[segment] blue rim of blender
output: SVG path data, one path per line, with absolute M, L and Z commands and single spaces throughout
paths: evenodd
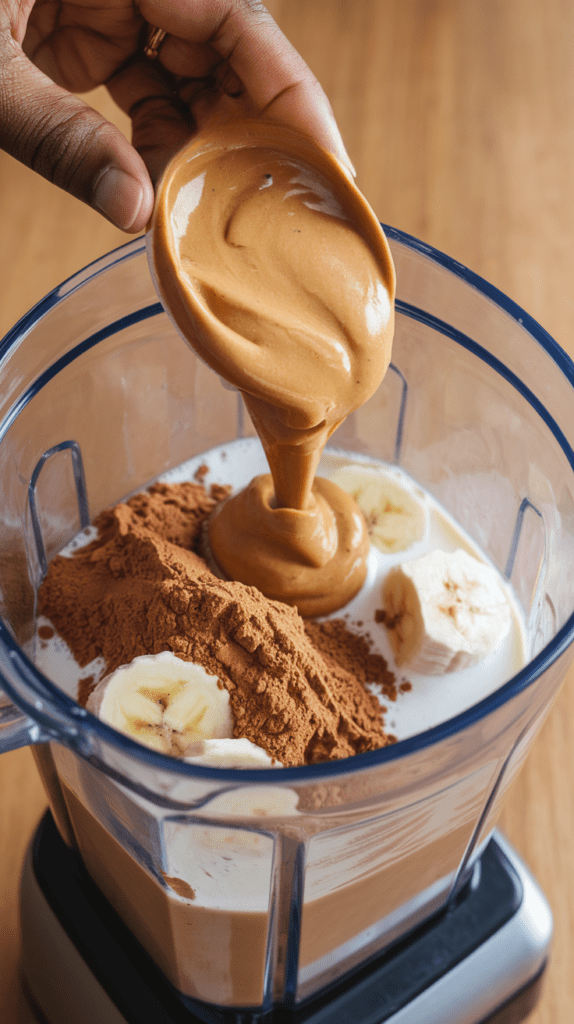
M 473 725 L 526 689 L 563 655 L 574 638 L 574 612 L 548 644 L 525 666 L 494 692 L 461 713 L 431 728 L 385 747 L 339 760 L 295 767 L 241 769 L 241 780 L 247 782 L 278 780 L 307 782 L 372 768 L 425 749 Z M 0 640 L 14 666 L 29 685 L 38 693 L 39 685 L 69 721 L 68 728 L 54 727 L 55 716 L 43 713 L 37 703 L 29 704 L 18 695 L 15 704 L 47 730 L 48 738 L 72 740 L 77 731 L 71 723 L 87 723 L 106 742 L 152 767 L 160 768 L 181 777 L 195 777 L 237 783 L 238 770 L 190 764 L 145 747 L 116 731 L 80 706 L 38 669 L 22 650 L 0 618 Z M 574 363 L 551 336 L 527 313 L 498 289 L 454 259 L 405 232 L 383 224 L 387 238 L 428 258 L 475 288 L 498 306 L 527 331 L 546 351 L 574 388 Z M 51 309 L 86 283 L 117 264 L 145 252 L 145 238 L 129 242 L 91 263 L 52 290 L 15 324 L 0 343 L 0 357 Z M 481 357 L 519 391 L 544 421 L 558 441 L 574 470 L 574 453 L 560 429 L 541 403 L 503 363 L 456 329 L 419 309 L 398 299 L 396 308 L 408 317 L 426 323 Z M 158 301 L 124 317 L 81 342 L 39 377 L 12 409 L 5 422 L 6 430 L 32 395 L 65 365 L 123 327 L 163 313 L 163 308 Z M 8 680 L 2 678 L 2 688 L 14 701 L 14 693 Z

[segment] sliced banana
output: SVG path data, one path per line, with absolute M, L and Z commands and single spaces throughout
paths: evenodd
M 121 667 L 98 683 L 87 703 L 87 709 L 97 715 L 108 724 L 153 749 L 176 756 L 184 756 L 191 744 L 199 740 L 229 737 L 233 735 L 233 721 L 230 708 L 228 690 L 220 687 L 217 676 L 208 674 L 203 667 L 177 658 L 173 653 L 168 651 L 155 655 L 144 655 Z
M 401 552 L 425 537 L 428 518 L 425 505 L 389 474 L 378 468 L 354 464 L 341 467 L 330 476 L 331 481 L 350 493 L 365 516 L 368 532 L 372 543 L 385 553 Z
M 265 750 L 244 737 L 238 738 L 207 739 L 198 741 L 189 746 L 186 753 L 185 760 L 189 763 L 225 768 L 259 768 L 282 767 L 281 763 L 273 759 Z
M 390 569 L 383 585 L 383 602 L 386 626 L 397 666 L 405 666 L 412 672 L 428 675 L 438 675 L 459 670 L 479 661 L 498 646 L 511 627 L 510 604 L 495 570 L 461 549 L 451 552 L 438 550 Z

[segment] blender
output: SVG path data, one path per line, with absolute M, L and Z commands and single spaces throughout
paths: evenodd
M 0 750 L 31 744 L 51 804 L 27 854 L 21 889 L 23 1020 L 112 1024 L 153 1019 L 170 1024 L 369 1024 L 508 1023 L 522 1020 L 536 1000 L 551 941 L 551 912 L 536 882 L 495 827 L 502 801 L 544 719 L 572 658 L 574 629 L 574 365 L 542 328 L 494 288 L 449 258 L 393 228 L 386 229 L 398 275 L 397 320 L 392 363 L 378 392 L 340 427 L 331 440 L 335 450 L 399 466 L 431 494 L 474 540 L 512 586 L 523 613 L 529 644 L 529 662 L 494 692 L 453 717 L 446 708 L 439 724 L 390 746 L 349 759 L 303 767 L 235 770 L 186 764 L 141 746 L 92 716 L 34 666 L 36 592 L 50 559 L 102 510 L 201 453 L 254 434 L 238 393 L 224 389 L 216 376 L 182 343 L 154 294 L 142 239 L 134 241 L 88 267 L 50 294 L 8 334 L 1 347 L 0 472 L 4 496 L 1 536 Z

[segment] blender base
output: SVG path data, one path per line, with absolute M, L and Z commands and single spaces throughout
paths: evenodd
M 183 999 L 165 979 L 87 875 L 77 856 L 64 845 L 48 811 L 36 831 L 24 864 L 21 887 L 22 960 L 22 1000 L 20 1024 L 138 1024 L 151 1019 L 156 1024 L 454 1024 L 518 1024 L 528 1016 L 538 1000 L 552 934 L 552 918 L 548 903 L 531 875 L 504 838 L 497 832 L 480 857 L 466 886 L 452 905 L 422 924 L 409 935 L 311 999 L 290 1008 L 280 1006 L 267 1013 L 219 1008 Z

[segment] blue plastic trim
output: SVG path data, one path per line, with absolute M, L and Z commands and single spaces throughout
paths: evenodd
M 525 398 L 552 433 L 562 448 L 570 464 L 574 469 L 574 451 L 563 433 L 545 407 L 529 388 L 521 381 L 519 377 L 500 360 L 481 345 L 457 329 L 423 310 L 408 303 L 397 300 L 395 304 L 396 310 L 408 317 L 425 325 L 450 338 L 461 346 L 474 354 L 489 366 L 509 383 L 518 392 Z M 574 387 L 574 375 L 571 379 Z M 574 371 L 574 363 L 570 367 Z

